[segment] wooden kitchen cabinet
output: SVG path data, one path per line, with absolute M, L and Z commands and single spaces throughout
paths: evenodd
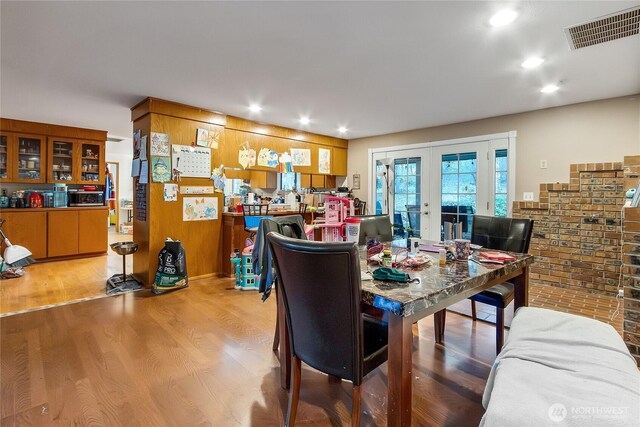
M 104 153 L 105 147 L 104 143 L 99 143 L 88 141 L 82 141 L 77 143 L 79 151 L 79 158 L 77 182 L 83 184 L 92 184 L 96 185 L 100 184 L 104 184 L 105 162 L 105 155 Z
M 0 118 L 0 182 L 25 183 L 42 183 L 95 184 L 104 185 L 106 132 L 58 125 Z
M 303 188 L 307 189 L 307 188 L 311 187 L 311 174 L 306 174 L 302 173 L 300 176 L 301 180 L 300 181 L 300 187 Z
M 8 237 L 12 244 L 23 246 L 32 252 L 32 257 L 36 259 L 47 258 L 47 252 L 46 238 L 47 230 L 47 212 L 9 212 L 6 210 L 0 210 L 0 218 L 5 220 L 2 230 Z
M 277 172 L 257 171 L 251 171 L 251 177 L 250 179 L 252 188 L 269 188 L 267 189 L 277 188 Z
M 9 160 L 9 136 L 5 134 L 0 134 L 0 182 L 9 182 L 13 175 L 13 169 L 12 164 Z
M 79 212 L 75 210 L 70 211 L 64 210 L 58 211 L 49 211 L 47 217 L 47 257 L 57 257 L 75 255 L 79 254 Z M 106 222 L 103 227 L 106 229 Z
M 78 184 L 89 184 L 100 185 L 104 184 L 105 159 L 104 156 L 104 143 L 71 139 L 68 138 L 48 137 L 48 171 L 47 182 L 55 183 Z
M 325 188 L 325 175 L 313 174 L 311 176 L 311 185 L 309 186 L 316 188 Z
M 107 226 L 108 210 L 90 210 L 78 211 L 78 253 L 83 254 L 89 253 L 104 252 L 107 250 L 108 238 L 108 230 Z
M 0 135 L 0 182 L 39 183 L 45 182 L 46 150 L 46 139 L 44 136 L 21 133 L 3 132 Z
M 79 153 L 78 146 L 78 142 L 72 139 L 68 139 L 56 137 L 48 137 L 48 169 L 47 182 L 54 183 L 76 184 L 78 172 L 77 169 L 78 158 Z
M 337 176 L 347 176 L 347 149 L 343 148 L 333 147 L 332 150 L 332 164 L 331 162 L 332 175 Z
M 325 178 L 325 188 L 336 188 L 336 176 L 334 175 L 326 175 Z

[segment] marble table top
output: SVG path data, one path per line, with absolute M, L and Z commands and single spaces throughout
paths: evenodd
M 534 257 L 527 254 L 510 253 L 517 260 L 503 265 L 497 264 L 480 264 L 471 260 L 457 261 L 448 261 L 446 266 L 439 266 L 437 259 L 430 267 L 413 269 L 404 267 L 397 268 L 408 273 L 412 279 L 419 278 L 420 282 L 404 283 L 370 280 L 363 280 L 361 285 L 362 289 L 362 300 L 367 304 L 406 317 L 435 305 L 450 297 L 475 288 L 480 287 L 490 281 L 518 270 L 533 263 Z M 372 271 L 380 266 L 373 264 L 368 264 L 366 260 L 366 247 L 360 246 L 361 271 Z

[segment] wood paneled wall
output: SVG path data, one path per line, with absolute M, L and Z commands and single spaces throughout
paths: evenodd
M 292 148 L 310 148 L 312 158 L 312 167 L 295 167 L 296 172 L 318 174 L 318 147 L 332 149 L 332 159 L 345 159 L 343 172 L 341 165 L 334 170 L 346 173 L 347 140 L 253 122 L 219 113 L 153 98 L 148 98 L 132 108 L 133 130 L 140 129 L 142 137 L 156 131 L 170 135 L 170 144 L 191 145 L 199 128 L 217 131 L 220 135 L 219 148 L 212 151 L 212 168 L 223 164 L 227 167 L 241 168 L 238 162 L 238 150 L 245 142 L 258 153 L 263 146 L 278 152 L 288 151 Z M 222 211 L 224 200 L 223 194 L 216 193 L 219 205 L 219 219 L 215 221 L 204 221 L 182 222 L 182 194 L 178 195 L 178 202 L 163 202 L 163 183 L 152 183 L 151 178 L 147 188 L 147 221 L 138 221 L 134 202 L 134 239 L 139 245 L 139 250 L 134 256 L 134 274 L 148 285 L 153 282 L 158 263 L 157 256 L 167 237 L 182 241 L 186 253 L 189 278 L 222 274 L 224 262 L 228 262 L 228 254 L 222 254 Z M 204 178 L 182 178 L 180 185 L 212 186 L 211 180 Z M 237 173 L 238 177 L 250 176 L 250 171 L 228 171 L 228 177 Z M 274 169 L 256 166 L 250 170 L 274 171 Z

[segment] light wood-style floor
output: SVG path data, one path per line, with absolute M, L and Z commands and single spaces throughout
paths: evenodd
M 231 279 L 205 279 L 191 281 L 190 288 L 159 296 L 144 291 L 15 314 L 5 312 L 81 297 L 102 297 L 105 279 L 121 270 L 121 259 L 117 254 L 71 262 L 45 263 L 30 266 L 20 288 L 11 281 L 1 282 L 4 317 L 0 319 L 0 425 L 72 425 L 181 426 L 202 425 L 225 426 L 281 426 L 288 396 L 279 386 L 278 360 L 271 350 L 275 318 L 275 298 L 262 303 L 258 293 L 235 291 Z M 448 315 L 444 348 L 434 343 L 431 317 L 418 323 L 419 335 L 414 341 L 414 426 L 458 426 L 477 425 L 483 413 L 481 395 L 494 357 L 494 326 L 484 321 L 473 322 L 466 316 Z M 308 368 L 303 373 L 299 425 L 330 426 L 349 424 L 350 404 L 350 385 L 329 383 L 326 377 Z M 615 308 L 616 299 L 572 290 L 532 285 L 529 304 L 606 320 Z M 386 424 L 386 363 L 368 377 L 363 388 L 363 425 L 372 426 Z M 479 317 L 492 322 L 493 309 L 479 305 Z M 470 311 L 468 302 L 455 305 L 456 312 Z M 612 324 L 620 331 L 622 314 Z
M 0 315 L 30 309 L 83 299 L 105 297 L 106 280 L 113 275 L 122 273 L 122 258 L 110 249 L 107 253 L 96 257 L 48 262 L 38 262 L 29 266 L 25 267 L 25 276 L 18 278 L 0 281 Z M 132 240 L 133 236 L 109 232 L 109 243 Z M 127 272 L 132 272 L 132 256 L 127 256 Z
M 257 293 L 232 290 L 231 279 L 203 279 L 192 283 L 188 289 L 157 296 L 144 291 L 8 316 L 0 319 L 1 343 L 1 426 L 27 425 L 228 426 L 282 426 L 288 393 L 279 387 L 278 361 L 271 349 L 275 318 L 275 298 L 262 303 Z M 447 318 L 446 346 L 434 345 L 431 317 L 419 323 L 421 337 L 414 340 L 414 425 L 476 426 L 482 415 L 481 397 L 494 355 L 494 328 L 480 321 L 474 325 L 467 317 L 452 315 Z M 326 377 L 308 368 L 303 373 L 299 425 L 331 426 L 348 424 L 350 417 L 350 384 L 329 383 Z M 363 426 L 386 425 L 386 363 L 366 378 L 363 391 Z

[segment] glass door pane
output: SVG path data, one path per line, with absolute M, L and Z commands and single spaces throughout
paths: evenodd
M 477 212 L 477 156 L 476 152 L 465 153 L 447 154 L 441 156 L 441 226 L 443 230 L 440 237 L 444 239 L 444 227 L 446 222 L 454 224 L 462 223 L 463 238 L 470 238 L 472 216 Z
M 393 224 L 395 225 L 395 235 L 402 237 L 420 237 L 420 231 L 421 177 L 421 157 L 408 157 L 394 160 Z
M 18 162 L 17 179 L 22 180 L 32 180 L 36 181 L 40 180 L 41 163 L 43 159 L 43 142 L 41 139 L 25 137 L 18 137 Z
M 73 181 L 73 151 L 74 144 L 70 142 L 58 141 L 53 141 L 52 154 L 52 164 L 51 179 L 54 181 Z
M 386 198 L 386 185 L 387 179 L 385 166 L 378 160 L 376 162 L 376 166 L 375 207 L 375 214 L 380 215 L 388 213 L 386 206 L 387 201 Z
M 0 135 L 0 179 L 4 179 L 8 178 L 8 137 L 4 135 Z
M 494 194 L 495 198 L 494 205 L 494 214 L 498 217 L 506 217 L 508 212 L 508 156 L 507 149 L 499 149 L 495 151 L 495 181 Z
M 81 176 L 81 181 L 86 182 L 92 182 L 99 183 L 100 171 L 100 146 L 92 144 L 82 143 L 81 158 L 82 165 Z

